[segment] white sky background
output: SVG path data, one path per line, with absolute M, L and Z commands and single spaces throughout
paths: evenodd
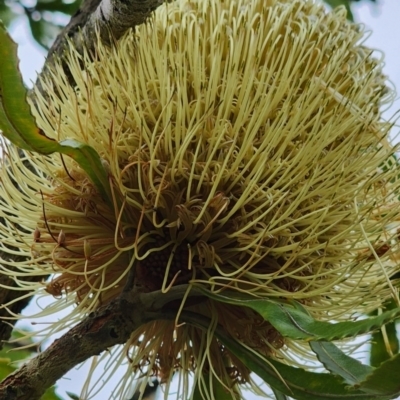
M 353 6 L 356 21 L 365 24 L 366 28 L 373 31 L 365 43 L 371 48 L 381 50 L 385 55 L 386 65 L 384 71 L 400 93 L 400 0 L 378 0 L 379 4 L 375 5 L 367 1 L 363 1 Z M 11 28 L 11 34 L 19 45 L 20 68 L 26 82 L 30 87 L 36 78 L 36 72 L 41 70 L 46 52 L 37 45 L 31 36 L 28 25 L 22 16 Z M 64 399 L 68 398 L 65 394 L 65 390 L 79 394 L 89 366 L 85 365 L 78 370 L 71 371 L 68 375 L 58 382 L 58 392 Z M 398 94 L 395 103 L 385 114 L 386 118 L 390 119 L 400 107 L 400 99 Z M 96 396 L 96 400 L 106 400 L 111 398 L 108 390 L 103 390 Z M 33 302 L 24 312 L 28 315 L 37 312 L 38 308 Z M 31 326 L 30 321 L 26 319 L 23 324 L 31 329 L 40 329 L 40 325 Z M 393 130 L 393 137 L 397 135 L 400 129 L 397 125 Z M 256 396 L 249 394 L 247 400 L 255 400 Z

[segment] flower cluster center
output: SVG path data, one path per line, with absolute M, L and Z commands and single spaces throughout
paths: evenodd
M 139 261 L 136 271 L 136 281 L 138 285 L 149 291 L 159 290 L 163 285 L 164 280 L 166 280 L 166 286 L 170 286 L 174 285 L 187 283 L 192 277 L 194 272 L 190 266 L 188 244 L 183 242 L 175 247 L 172 243 L 163 245 L 160 250 L 150 252 L 147 257 Z M 162 243 L 162 239 L 159 241 Z

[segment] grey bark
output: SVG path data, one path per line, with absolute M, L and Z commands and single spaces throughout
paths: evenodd
M 84 0 L 81 6 L 68 24 L 57 38 L 50 49 L 43 69 L 39 77 L 46 74 L 53 64 L 56 59 L 63 60 L 63 55 L 69 40 L 73 42 L 76 49 L 81 53 L 84 49 L 94 55 L 98 35 L 102 42 L 110 45 L 117 40 L 128 30 L 146 22 L 151 16 L 153 11 L 159 6 L 165 2 L 171 0 Z M 68 70 L 68 67 L 64 65 L 65 72 L 73 84 L 72 77 Z M 36 86 L 41 89 L 40 79 L 37 79 Z
M 68 371 L 92 356 L 98 355 L 105 350 L 115 345 L 127 342 L 132 332 L 144 324 L 156 319 L 173 319 L 176 313 L 170 309 L 160 311 L 172 301 L 182 298 L 187 289 L 186 284 L 172 288 L 166 295 L 160 292 L 142 293 L 134 291 L 124 292 L 121 297 L 108 303 L 89 315 L 60 338 L 54 341 L 50 347 L 24 365 L 20 369 L 3 380 L 0 384 L 0 400 L 39 400 L 43 393 Z M 193 290 L 190 295 L 203 295 Z

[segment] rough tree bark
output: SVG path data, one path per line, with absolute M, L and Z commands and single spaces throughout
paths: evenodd
M 38 400 L 44 393 L 46 389 L 50 387 L 67 372 L 90 357 L 99 354 L 106 349 L 118 344 L 127 343 L 131 333 L 142 325 L 156 319 L 174 319 L 176 314 L 173 308 L 168 307 L 168 303 L 183 297 L 187 289 L 187 285 L 180 285 L 172 288 L 167 294 L 163 294 L 159 291 L 150 293 L 140 293 L 133 290 L 123 292 L 121 297 L 108 303 L 89 315 L 39 355 L 24 365 L 17 371 L 0 383 L 0 400 Z M 201 292 L 192 289 L 190 295 L 201 296 Z
M 160 293 L 144 295 L 127 296 L 126 291 L 124 297 L 108 304 L 84 320 L 46 350 L 15 373 L 6 378 L 0 385 L 0 399 L 5 400 L 39 399 L 46 389 L 51 386 L 70 369 L 93 355 L 98 354 L 116 344 L 125 342 L 134 329 L 155 316 L 154 312 L 172 298 L 169 296 L 162 296 L 163 300 L 157 305 L 155 299 Z M 95 50 L 98 34 L 102 41 L 110 45 L 121 37 L 127 30 L 143 23 L 151 17 L 151 13 L 166 0 L 84 0 L 80 8 L 58 37 L 50 50 L 41 74 L 46 74 L 57 58 L 62 60 L 67 40 L 72 41 L 78 50 L 82 50 L 84 45 L 90 50 Z M 8 311 L 2 307 L 0 311 L 0 347 L 10 337 L 15 321 L 7 319 Z M 21 295 L 18 291 L 0 288 L 0 304 L 7 303 Z M 29 302 L 30 298 L 25 298 L 14 303 L 9 309 L 14 313 L 19 314 Z M 4 276 L 0 278 L 0 283 L 7 286 L 14 286 L 13 279 Z M 170 292 L 173 298 L 177 293 L 182 296 L 181 289 Z M 0 253 L 0 260 L 10 256 Z M 128 314 L 123 310 L 130 310 Z
M 84 47 L 90 51 L 95 50 L 95 45 L 97 41 L 97 35 L 99 35 L 102 41 L 109 44 L 114 40 L 118 40 L 127 30 L 143 23 L 149 18 L 154 10 L 163 3 L 171 0 L 84 0 L 78 10 L 67 25 L 56 39 L 53 45 L 50 49 L 43 69 L 40 75 L 45 74 L 54 62 L 55 58 L 62 58 L 66 43 L 72 41 L 76 49 L 80 52 Z M 37 85 L 40 89 L 40 83 L 38 79 Z

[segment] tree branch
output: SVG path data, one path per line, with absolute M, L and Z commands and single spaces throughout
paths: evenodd
M 16 372 L 5 379 L 0 385 L 0 398 L 6 400 L 30 400 L 39 399 L 44 394 L 45 390 L 51 386 L 68 371 L 91 356 L 99 354 L 107 348 L 126 342 L 129 338 L 131 332 L 141 326 L 144 322 L 143 309 L 138 302 L 129 304 L 132 309 L 132 318 L 127 318 L 122 309 L 119 301 L 114 301 L 89 316 L 53 343 L 50 347 L 23 366 Z
M 64 52 L 69 41 L 72 41 L 78 52 L 82 52 L 84 48 L 95 55 L 95 47 L 99 37 L 103 43 L 110 44 L 114 41 L 119 39 L 126 31 L 145 22 L 156 8 L 165 2 L 171 0 L 85 0 L 75 15 L 57 38 L 50 50 L 44 67 L 40 75 L 46 74 L 54 63 L 55 59 L 63 59 Z M 37 80 L 36 86 L 40 87 L 40 81 Z M 67 76 L 70 75 L 66 69 Z
M 101 2 L 101 0 L 84 0 L 79 8 L 75 14 L 71 18 L 69 22 L 61 32 L 56 39 L 50 49 L 47 56 L 47 61 L 55 54 L 60 56 L 67 40 L 73 40 L 74 36 L 85 26 L 88 20 L 91 15 L 97 8 Z
M 84 41 L 80 43 L 83 46 L 87 46 L 87 43 L 96 43 L 97 28 L 103 42 L 110 43 L 111 39 L 118 39 L 129 29 L 144 23 L 155 9 L 162 4 L 166 0 L 102 0 L 96 10 L 90 16 L 82 31 L 82 37 Z
M 156 319 L 171 319 L 175 315 L 175 311 L 159 312 L 165 305 L 177 299 L 181 299 L 189 286 L 181 285 L 172 288 L 168 293 L 164 294 L 160 291 L 149 293 L 139 293 L 135 291 L 123 293 L 121 297 L 110 302 L 89 315 L 59 339 L 55 340 L 50 347 L 24 365 L 17 371 L 3 380 L 0 385 L 0 400 L 33 400 L 40 399 L 46 389 L 50 387 L 68 371 L 92 356 L 97 355 L 114 345 L 126 343 L 132 332 L 144 324 Z M 202 296 L 203 294 L 195 288 L 191 288 L 190 296 Z
M 129 29 L 139 25 L 145 22 L 156 8 L 167 0 L 86 0 L 82 5 L 78 11 L 72 18 L 70 22 L 59 36 L 50 50 L 49 55 L 57 54 L 61 56 L 67 40 L 72 40 L 77 48 L 86 47 L 93 47 L 97 41 L 97 34 L 96 30 L 98 30 L 101 39 L 106 43 L 110 43 L 111 38 L 117 40 Z

